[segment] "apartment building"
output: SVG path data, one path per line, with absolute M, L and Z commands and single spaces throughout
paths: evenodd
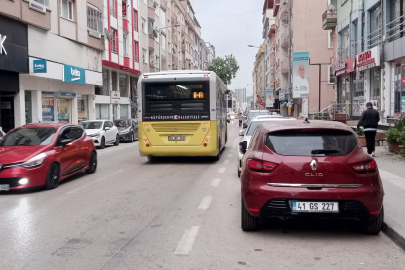
M 268 4 L 267 8 L 272 9 L 275 20 L 275 37 L 276 41 L 275 52 L 275 90 L 281 96 L 289 102 L 285 106 L 281 106 L 281 113 L 284 115 L 289 115 L 297 117 L 302 116 L 307 116 L 311 113 L 318 112 L 331 104 L 334 100 L 334 93 L 333 80 L 330 75 L 332 68 L 333 49 L 328 46 L 328 42 L 329 34 L 320 27 L 320 18 L 324 12 L 327 5 L 327 0 L 293 0 L 273 1 L 267 0 Z M 292 54 L 295 52 L 309 52 L 310 63 L 306 75 L 309 86 L 309 92 L 308 97 L 293 97 L 292 92 L 292 79 L 297 72 L 292 69 Z
M 253 97 L 256 110 L 257 109 L 265 109 L 265 89 L 266 85 L 265 76 L 265 46 L 266 45 L 262 44 L 259 49 L 256 55 L 254 66 L 252 74 L 253 80 L 253 91 L 254 95 Z
M 0 8 L 0 33 L 5 42 L 0 54 L 0 61 L 1 77 L 0 90 L 4 85 L 6 92 L 3 99 L 2 92 L 2 112 L 5 130 L 28 123 L 37 122 L 52 122 L 77 123 L 81 121 L 95 118 L 95 107 L 94 96 L 96 87 L 102 86 L 102 67 L 101 62 L 104 49 L 104 40 L 102 30 L 103 0 L 74 1 L 66 0 L 51 1 L 47 0 L 16 0 L 14 1 L 2 1 Z

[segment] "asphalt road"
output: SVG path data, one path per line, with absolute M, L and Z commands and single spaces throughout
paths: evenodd
M 367 236 L 359 233 L 356 224 L 348 222 L 317 221 L 313 222 L 293 221 L 269 221 L 260 232 L 246 233 L 240 230 L 240 185 L 237 175 L 236 154 L 239 137 L 237 123 L 229 124 L 229 140 L 219 162 L 201 159 L 166 159 L 153 163 L 148 163 L 146 158 L 139 156 L 137 142 L 132 144 L 124 143 L 117 147 L 112 146 L 99 151 L 99 165 L 97 173 L 93 175 L 81 174 L 64 182 L 55 190 L 24 193 L 0 193 L 0 269 L 205 269 L 384 269 L 404 269 L 405 253 L 382 233 L 378 236 Z

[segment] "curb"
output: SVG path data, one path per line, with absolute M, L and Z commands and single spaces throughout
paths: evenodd
M 383 222 L 382 232 L 386 235 L 397 245 L 402 249 L 405 250 L 405 229 L 401 226 L 391 219 L 387 217 L 385 217 L 384 224 Z

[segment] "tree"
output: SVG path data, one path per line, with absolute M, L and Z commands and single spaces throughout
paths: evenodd
M 233 55 L 228 55 L 223 58 L 222 57 L 218 57 L 214 59 L 210 62 L 208 66 L 208 70 L 211 71 L 215 72 L 222 81 L 227 85 L 231 84 L 231 80 L 235 78 L 239 68 L 237 61 Z

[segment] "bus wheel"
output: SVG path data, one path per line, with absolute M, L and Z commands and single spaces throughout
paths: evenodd
M 153 162 L 154 161 L 154 157 L 150 155 L 148 155 L 147 158 L 149 162 Z

